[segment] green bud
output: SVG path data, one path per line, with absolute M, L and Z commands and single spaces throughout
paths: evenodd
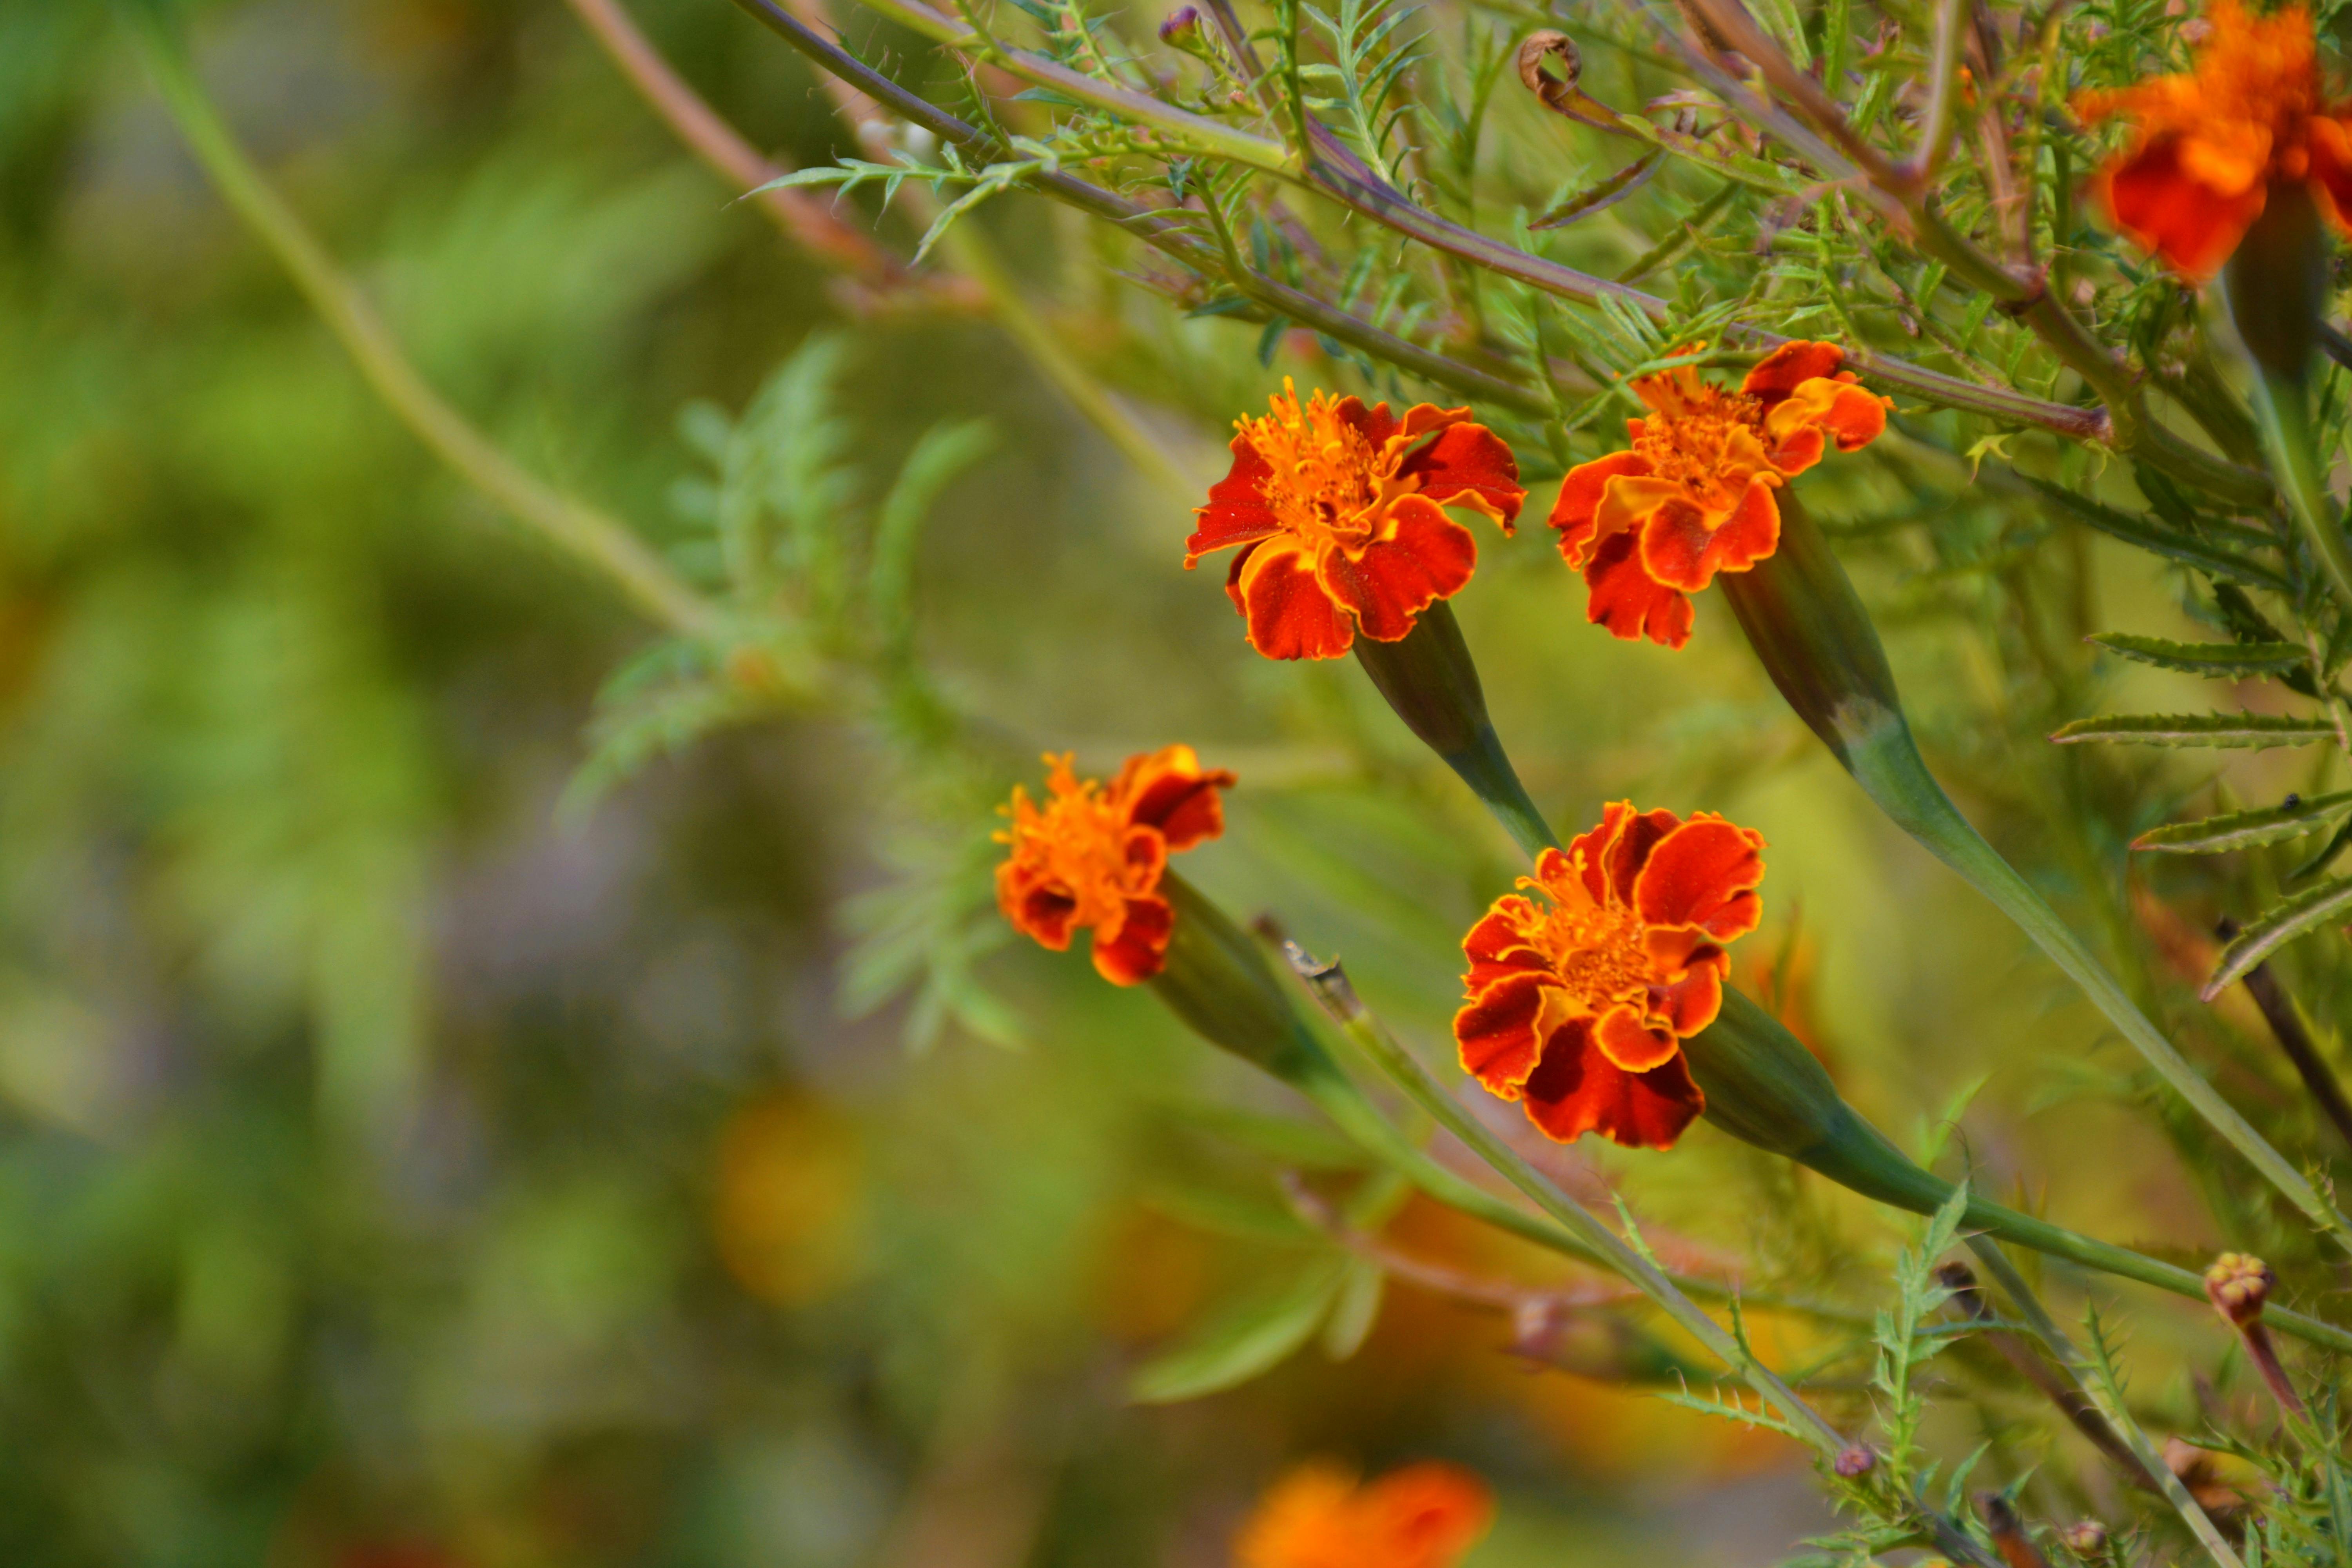
M 2263 373 L 2297 390 L 2305 384 L 2316 345 L 2326 282 L 2326 247 L 2321 219 L 2306 184 L 2283 181 L 2273 184 L 2263 210 L 2222 270 L 2223 296 L 2241 341 Z
M 1530 858 L 1559 842 L 1516 774 L 1489 720 L 1479 677 L 1449 605 L 1441 599 L 1423 609 L 1408 636 L 1392 643 L 1359 636 L 1353 646 L 1360 663 L 1398 717 L 1452 768 L 1498 818 Z
M 1259 944 L 1186 880 L 1171 871 L 1163 873 L 1159 889 L 1171 902 L 1174 917 L 1163 967 L 1149 983 L 1175 1015 L 1206 1040 L 1284 1079 L 1297 1082 L 1328 1063 L 1328 1056 L 1306 1031 L 1285 988 Z

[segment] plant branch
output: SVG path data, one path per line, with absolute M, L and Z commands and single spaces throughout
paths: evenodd
M 2266 961 L 2256 964 L 2242 976 L 2244 985 L 2311 1096 L 2347 1147 L 2352 1147 L 2352 1101 L 2318 1050 L 2298 1009 Z M 2225 943 L 2237 935 L 2237 922 L 2224 919 L 2218 932 Z
M 217 191 L 272 251 L 386 405 L 448 467 L 552 544 L 609 578 L 650 616 L 688 636 L 709 636 L 718 629 L 719 614 L 623 522 L 547 485 L 516 463 L 440 396 L 412 364 L 388 326 L 289 205 L 268 186 L 236 142 L 193 73 L 181 43 L 161 18 L 142 5 L 121 7 L 164 105 Z

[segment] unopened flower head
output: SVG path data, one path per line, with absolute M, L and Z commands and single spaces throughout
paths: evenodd
M 1716 1020 L 1729 964 L 1725 944 L 1754 929 L 1760 916 L 1761 836 L 1707 813 L 1684 820 L 1668 810 L 1640 811 L 1622 801 L 1608 806 L 1601 826 L 1538 858 L 1536 877 L 1519 881 L 1544 901 L 1516 893 L 1500 898 L 1465 939 L 1466 1005 L 1456 1014 L 1454 1030 L 1463 1066 L 1494 1093 L 1524 1102 L 1537 1126 L 1563 1142 L 1595 1131 L 1625 1146 L 1670 1147 L 1706 1104 L 1683 1057 L 1680 1042 Z
M 1689 595 L 1706 588 L 1718 573 L 1744 572 L 1775 552 L 1781 530 L 1774 489 L 1819 462 L 1833 440 L 1839 451 L 1855 450 L 1881 435 L 1892 401 L 1862 389 L 1834 344 L 1800 342 L 1785 344 L 1754 367 L 1736 392 L 1711 384 L 1688 364 L 1633 382 L 1633 389 L 1651 413 L 1628 422 L 1631 447 L 1580 466 L 1568 474 L 1549 521 L 1568 564 L 1582 572 L 1589 588 L 1588 618 L 1623 640 L 1643 637 L 1675 649 L 1688 641 L 1694 616 Z
M 1353 396 L 1334 401 L 1318 390 L 1302 404 L 1288 380 L 1267 416 L 1237 420 L 1232 469 L 1211 491 L 1187 544 L 1187 569 L 1209 553 L 1238 547 L 1226 586 L 1254 647 L 1270 658 L 1333 658 L 1349 651 L 1357 635 L 1389 643 L 1404 638 L 1426 606 L 1457 593 L 1472 576 L 1477 552 L 1470 531 L 1445 515 L 1446 506 L 1472 507 L 1510 531 L 1525 496 L 1507 445 L 1461 409 L 1416 405 L 1398 419 L 1384 403 L 1369 407 Z
M 1092 961 L 1102 976 L 1120 985 L 1139 984 L 1161 970 L 1173 924 L 1173 909 L 1159 890 L 1168 857 L 1222 834 L 1222 790 L 1236 782 L 1232 772 L 1202 769 L 1192 747 L 1176 745 L 1131 757 L 1108 786 L 1075 776 L 1069 754 L 1045 757 L 1051 770 L 1042 804 L 1016 784 L 1005 811 L 1012 826 L 994 836 L 1011 850 L 995 873 L 999 906 L 1010 922 L 1050 950 L 1066 951 L 1077 929 L 1093 930 Z
M 2101 170 L 2094 185 L 2119 229 L 2187 279 L 2201 282 L 2218 271 L 2263 210 L 2274 186 L 2305 184 L 2340 228 L 2352 210 L 2352 114 L 2324 103 L 2311 12 L 2298 5 L 2260 16 L 2232 0 L 2215 0 L 2189 72 L 2077 95 L 2073 107 L 2087 123 L 2119 117 L 2132 131 L 2123 153 Z
M 2274 1272 L 2261 1259 L 2250 1254 L 2222 1253 L 2207 1270 L 2204 1279 L 2206 1293 L 2212 1304 L 2231 1324 L 2242 1328 L 2259 1321 L 2268 1299 L 2277 1281 Z
M 1493 1514 L 1492 1492 L 1477 1476 L 1454 1466 L 1433 1463 L 1410 1465 L 1360 1486 L 1349 1472 L 1329 1464 L 1311 1463 L 1292 1471 L 1269 1489 L 1235 1542 L 1237 1568 L 1453 1568 L 1488 1529 Z

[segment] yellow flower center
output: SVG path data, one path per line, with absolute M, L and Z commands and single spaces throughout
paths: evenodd
M 1041 806 L 1016 784 L 1008 812 L 1013 826 L 993 837 L 1012 846 L 1014 863 L 1041 879 L 1062 885 L 1077 903 L 1076 924 L 1095 924 L 1121 910 L 1127 897 L 1150 890 L 1128 885 L 1137 879 L 1125 854 L 1129 825 L 1123 806 L 1108 799 L 1098 780 L 1078 781 L 1072 771 L 1070 753 L 1054 759 L 1046 802 Z
M 1237 428 L 1273 471 L 1260 481 L 1260 493 L 1286 530 L 1318 544 L 1336 540 L 1360 543 L 1371 531 L 1370 512 L 1384 499 L 1386 458 L 1360 432 L 1339 418 L 1337 405 L 1319 390 L 1302 406 L 1287 377 L 1283 394 L 1271 398 L 1271 415 L 1237 420 Z
M 1633 383 L 1636 394 L 1652 411 L 1633 447 L 1655 475 L 1700 492 L 1727 483 L 1744 484 L 1757 468 L 1757 444 L 1763 440 L 1764 409 L 1761 401 L 1750 394 L 1721 388 L 1701 382 L 1693 367 L 1685 366 Z
M 1643 942 L 1644 926 L 1633 910 L 1612 906 L 1578 908 L 1554 907 L 1538 934 L 1536 941 L 1570 992 L 1593 1014 L 1604 1013 L 1612 1004 L 1642 992 L 1654 977 L 1654 967 Z

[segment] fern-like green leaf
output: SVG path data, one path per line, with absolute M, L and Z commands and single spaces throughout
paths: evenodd
M 2153 829 L 2132 841 L 2135 849 L 2189 854 L 2221 853 L 2276 842 L 2317 831 L 2352 810 L 2352 789 L 2306 799 L 2292 796 L 2281 805 L 2231 813 Z
M 2223 950 L 2214 973 L 2200 994 L 2209 1003 L 2279 947 L 2331 921 L 2352 914 L 2352 877 L 2339 877 L 2317 885 L 2271 908 L 2247 924 Z
M 2086 638 L 2089 642 L 2133 661 L 2196 675 L 2215 678 L 2281 675 L 2302 667 L 2310 657 L 2305 649 L 2286 642 L 2192 644 L 2121 633 L 2099 633 Z
M 2276 715 L 2210 713 L 2176 715 L 2147 714 L 2097 716 L 2072 721 L 2053 733 L 2049 739 L 2061 744 L 2093 741 L 2166 746 L 2251 749 L 2308 744 L 2335 738 L 2335 728 L 2325 721 Z

